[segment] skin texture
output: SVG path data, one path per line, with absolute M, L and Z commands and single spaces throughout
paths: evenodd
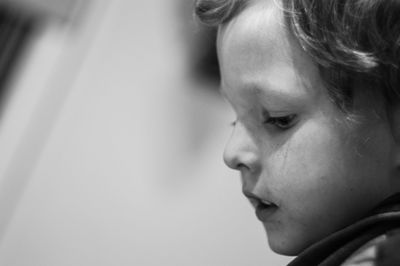
M 386 197 L 394 193 L 398 186 L 396 166 L 396 144 L 381 98 L 371 93 L 361 84 L 355 84 L 352 116 L 339 110 L 329 97 L 316 65 L 301 48 L 296 40 L 286 27 L 281 11 L 274 1 L 255 0 L 250 2 L 248 6 L 228 23 L 219 28 L 217 45 L 222 77 L 222 92 L 235 111 L 237 119 L 224 153 L 224 160 L 229 167 L 240 171 L 245 195 L 251 195 L 251 204 L 256 205 L 258 200 L 269 201 L 277 206 L 262 222 L 266 230 L 271 249 L 280 254 L 295 255 L 319 240 L 359 219 Z

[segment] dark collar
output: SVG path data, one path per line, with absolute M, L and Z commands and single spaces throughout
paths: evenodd
M 287 266 L 338 266 L 359 248 L 370 240 L 394 228 L 400 228 L 400 193 L 399 193 L 389 197 L 383 201 L 376 207 L 363 219 L 343 229 L 336 232 L 324 239 L 311 246 L 304 251 L 290 263 Z

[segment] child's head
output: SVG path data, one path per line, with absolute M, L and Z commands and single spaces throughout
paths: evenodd
M 280 254 L 294 255 L 322 238 L 359 219 L 386 197 L 400 190 L 400 177 L 398 170 L 400 159 L 400 115 L 396 89 L 399 89 L 400 4 L 396 1 L 384 0 L 280 0 L 198 0 L 195 10 L 202 21 L 219 26 L 217 46 L 221 72 L 222 91 L 232 106 L 237 116 L 232 135 L 225 150 L 224 158 L 228 166 L 241 172 L 244 192 L 256 209 L 256 213 L 266 229 L 271 248 Z

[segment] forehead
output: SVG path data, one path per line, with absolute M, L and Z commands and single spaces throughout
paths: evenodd
M 279 88 L 280 92 L 286 92 L 284 90 L 293 90 L 290 92 L 300 92 L 291 89 L 299 85 L 298 82 L 309 83 L 319 78 L 319 72 L 309 56 L 303 51 L 298 42 L 286 25 L 284 15 L 282 9 L 276 1 L 253 0 L 249 2 L 245 9 L 236 16 L 229 22 L 219 28 L 217 43 L 217 47 L 222 77 L 222 88 L 227 87 L 261 87 L 258 85 L 268 86 L 270 89 Z M 285 84 L 281 84 L 284 80 Z
M 259 1 L 249 1 L 244 10 L 234 17 L 227 23 L 219 27 L 217 43 L 219 56 L 225 58 L 223 55 L 228 52 L 232 52 L 238 55 L 242 55 L 243 59 L 249 55 L 248 52 L 252 50 L 256 50 L 264 52 L 263 54 L 272 55 L 279 53 L 283 50 L 277 48 L 282 45 L 287 46 L 287 39 L 283 16 L 277 5 L 274 1 Z

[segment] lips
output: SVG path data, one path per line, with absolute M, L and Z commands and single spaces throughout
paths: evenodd
M 263 222 L 266 222 L 272 214 L 276 211 L 277 207 L 275 204 L 271 203 L 265 203 L 265 201 L 260 201 L 255 208 L 256 210 L 256 215 L 259 220 Z
M 264 222 L 270 217 L 277 208 L 277 205 L 270 201 L 263 199 L 252 193 L 246 192 L 244 192 L 244 195 L 248 198 L 255 209 L 257 218 L 261 221 Z

